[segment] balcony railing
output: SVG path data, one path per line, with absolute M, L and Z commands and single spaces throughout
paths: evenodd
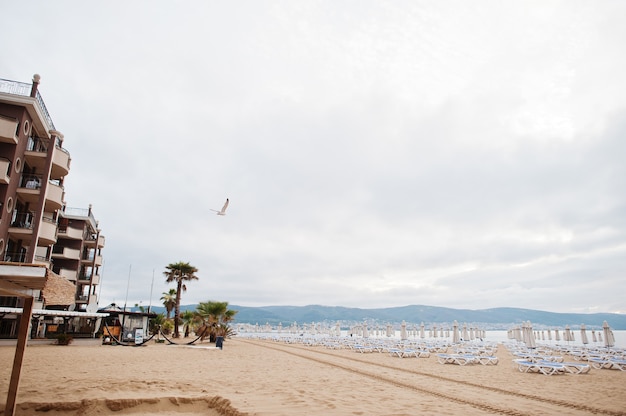
M 24 262 L 26 257 L 26 253 L 24 252 L 6 252 L 4 256 L 4 261 L 11 262 L 17 262 L 22 263 Z
M 0 92 L 5 93 L 22 96 L 30 97 L 32 86 L 31 84 L 8 80 L 4 79 L 0 79 Z M 37 90 L 36 97 L 36 101 L 45 119 L 49 126 L 52 130 L 56 130 L 54 124 L 42 98 L 41 94 Z
M 38 189 L 41 187 L 43 175 L 29 174 L 23 174 L 20 180 L 20 187 L 30 189 Z
M 97 222 L 90 209 L 77 208 L 69 207 L 65 207 L 63 210 L 64 213 L 69 216 L 86 217 L 88 217 L 94 225 L 98 223 Z
M 47 153 L 49 139 L 44 138 L 29 136 L 26 150 L 36 152 Z
M 11 222 L 11 227 L 30 229 L 32 228 L 32 223 L 34 215 L 34 211 L 16 211 L 14 214 L 12 224 Z

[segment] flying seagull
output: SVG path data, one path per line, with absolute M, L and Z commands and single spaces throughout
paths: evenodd
M 226 211 L 227 208 L 229 203 L 229 199 L 227 198 L 225 203 L 220 211 L 212 209 L 210 209 L 218 214 L 216 215 L 226 215 L 225 211 Z

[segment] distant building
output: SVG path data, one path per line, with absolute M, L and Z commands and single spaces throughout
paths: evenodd
M 97 222 L 93 215 L 91 206 L 87 209 L 65 208 L 59 212 L 57 239 L 51 254 L 53 271 L 73 282 L 76 286 L 75 306 L 74 310 L 85 312 L 95 312 L 98 308 L 97 288 L 100 282 L 100 269 L 102 265 L 102 250 L 105 244 L 105 238 L 100 233 Z
M 95 313 L 98 308 L 97 289 L 100 279 L 104 238 L 93 215 L 92 208 L 78 209 L 66 207 L 64 181 L 70 170 L 71 155 L 63 146 L 63 134 L 56 129 L 38 89 L 40 77 L 35 75 L 31 84 L 0 79 L 0 262 L 43 265 L 64 279 L 53 283 L 35 295 L 35 308 L 41 310 Z M 33 335 L 42 336 L 51 328 L 80 335 L 81 331 L 93 335 L 93 317 L 73 313 L 56 315 L 47 312 L 38 316 Z M 0 338 L 14 338 L 20 314 L 6 312 L 22 307 L 20 297 L 0 296 L 0 311 L 4 308 L 5 312 L 0 314 Z

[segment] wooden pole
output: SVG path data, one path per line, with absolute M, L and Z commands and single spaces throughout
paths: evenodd
M 26 345 L 28 336 L 28 332 L 31 320 L 34 301 L 34 297 L 30 296 L 25 298 L 22 315 L 20 321 L 17 343 L 9 387 L 4 415 L 7 416 L 14 416 L 15 414 L 16 401 L 18 388 Z

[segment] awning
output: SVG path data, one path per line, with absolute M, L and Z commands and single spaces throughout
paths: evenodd
M 73 317 L 100 318 L 109 316 L 109 313 L 96 313 L 73 311 L 54 310 L 42 309 L 32 309 L 32 316 L 42 316 Z M 22 314 L 23 310 L 20 308 L 0 307 L 0 313 L 18 314 Z
M 8 296 L 26 297 L 33 296 L 32 290 L 43 290 L 48 276 L 51 272 L 47 267 L 40 265 L 13 263 L 0 263 L 0 294 Z

